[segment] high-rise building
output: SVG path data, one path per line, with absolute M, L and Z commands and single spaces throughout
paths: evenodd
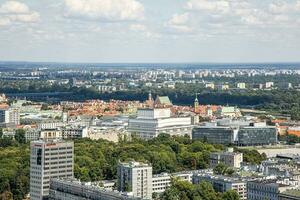
M 150 165 L 138 162 L 130 161 L 132 162 L 124 163 L 120 163 L 118 167 L 118 190 L 122 192 L 132 192 L 133 197 L 137 197 L 147 199 L 151 199 L 152 197 L 152 168 Z
M 15 108 L 9 108 L 7 109 L 0 109 L 0 123 L 5 124 L 19 125 L 20 123 L 20 117 L 19 110 Z
M 73 147 L 73 142 L 69 142 L 58 140 L 44 141 L 40 140 L 31 142 L 30 167 L 30 200 L 41 200 L 47 198 L 49 194 L 50 179 L 57 178 L 73 178 L 73 168 L 74 164 Z

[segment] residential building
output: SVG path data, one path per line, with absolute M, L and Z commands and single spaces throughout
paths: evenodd
M 122 192 L 132 192 L 133 197 L 138 197 L 147 199 L 151 199 L 152 197 L 152 168 L 150 165 L 138 162 L 132 161 L 131 161 L 127 163 L 119 163 L 118 168 L 118 190 Z
M 83 138 L 88 137 L 88 127 L 82 127 L 70 126 L 66 126 L 68 127 L 63 127 L 62 130 L 61 128 L 62 136 L 64 139 L 68 139 Z
M 41 200 L 48 197 L 49 193 L 50 184 L 50 180 L 56 178 L 73 178 L 74 156 L 73 142 L 69 142 L 58 140 L 52 140 L 44 141 L 40 140 L 31 142 L 30 165 L 30 200 Z
M 287 190 L 297 188 L 299 183 L 297 182 L 299 181 L 284 182 L 279 181 L 276 179 L 265 179 L 263 180 L 259 180 L 249 181 L 247 184 L 247 194 L 248 200 L 266 200 L 264 199 L 273 200 L 278 200 L 279 198 L 279 193 L 283 192 Z
M 204 173 L 200 173 L 198 174 L 194 174 L 193 179 L 193 184 L 198 184 L 202 182 L 202 181 L 206 181 L 212 184 L 212 185 L 216 192 L 220 192 L 223 193 L 229 190 L 235 190 L 239 195 L 241 200 L 246 200 L 247 198 L 247 180 L 245 179 L 233 177 L 228 177 L 220 175 L 216 175 Z
M 219 163 L 223 163 L 229 167 L 236 168 L 240 168 L 243 161 L 243 153 L 233 152 L 233 148 L 228 148 L 228 151 L 224 152 L 215 152 L 210 154 L 210 167 L 212 168 L 216 167 Z
M 3 124 L 10 124 L 14 126 L 19 125 L 20 123 L 20 114 L 18 109 L 16 108 L 9 108 L 7 109 L 0 109 L 0 123 Z
M 130 196 L 126 193 L 122 193 L 117 191 L 111 191 L 99 188 L 99 187 L 84 184 L 79 181 L 72 179 L 51 179 L 50 184 L 49 200 L 104 200 L 142 200 L 141 198 L 137 198 Z

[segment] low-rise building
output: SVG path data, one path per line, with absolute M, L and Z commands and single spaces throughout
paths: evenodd
M 129 119 L 128 131 L 138 136 L 143 139 L 150 139 L 156 137 L 160 134 L 163 133 L 171 135 L 191 135 L 192 130 L 193 126 L 191 121 L 191 117 L 171 117 L 171 112 L 170 108 L 150 108 L 148 109 L 139 109 L 137 117 L 134 119 Z
M 122 193 L 117 191 L 113 191 L 102 189 L 98 187 L 94 186 L 86 185 L 80 182 L 73 179 L 51 179 L 50 184 L 49 200 L 83 200 L 81 199 L 90 200 L 96 200 L 94 199 L 101 200 L 142 200 L 142 198 L 136 198 L 131 196 L 126 193 Z
M 205 173 L 201 173 L 199 174 L 195 174 L 193 177 L 193 182 L 194 184 L 198 184 L 202 182 L 202 181 L 206 181 L 212 184 L 212 185 L 216 192 L 220 192 L 223 193 L 229 190 L 235 190 L 239 195 L 241 200 L 246 200 L 247 198 L 247 180 L 241 179 L 243 178 L 228 177 L 220 175 L 214 175 Z
M 288 180 L 280 181 L 276 179 L 266 179 L 262 180 L 258 180 L 250 181 L 247 184 L 247 194 L 248 200 L 266 200 L 264 199 L 273 200 L 278 200 L 279 198 L 279 193 L 283 192 L 289 189 L 293 189 L 298 187 L 298 181 L 291 180 L 291 181 Z
M 235 144 L 235 142 L 237 139 L 237 131 L 239 130 L 230 127 L 218 126 L 199 126 L 192 129 L 192 139 L 194 140 L 198 140 L 198 139 L 206 141 L 210 143 L 217 144 L 222 144 L 226 145 L 231 144 Z
M 215 152 L 210 154 L 210 167 L 212 168 L 216 167 L 219 163 L 223 163 L 229 167 L 236 168 L 240 168 L 243 161 L 243 153 L 233 152 L 233 148 L 229 148 L 228 151 L 224 152 Z

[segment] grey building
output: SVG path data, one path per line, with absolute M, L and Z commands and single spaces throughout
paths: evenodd
M 222 175 L 205 174 L 201 173 L 202 174 L 194 174 L 193 179 L 193 184 L 198 184 L 202 182 L 202 181 L 206 181 L 212 184 L 212 185 L 215 190 L 215 191 L 223 193 L 229 190 L 234 190 L 239 194 L 240 198 L 240 199 L 245 200 L 247 199 L 247 180 L 246 180 L 239 178 L 222 176 Z
M 137 198 L 129 196 L 125 193 L 121 193 L 116 191 L 111 191 L 102 189 L 98 187 L 86 185 L 80 182 L 73 179 L 51 179 L 50 183 L 50 187 L 49 198 L 51 200 L 141 200 L 141 198 Z
M 151 199 L 152 197 L 152 168 L 150 165 L 138 162 L 131 161 L 127 163 L 120 163 L 118 166 L 118 190 L 122 192 L 132 192 L 133 196 L 147 199 Z
M 55 178 L 73 178 L 73 168 L 74 164 L 73 151 L 73 142 L 60 141 L 56 140 L 50 141 L 35 141 L 31 142 L 30 167 L 30 200 L 41 200 L 47 198 L 49 194 L 50 183 L 50 179 Z
M 261 180 L 249 181 L 247 184 L 247 194 L 248 200 L 266 200 L 264 199 L 273 200 L 278 200 L 279 198 L 279 193 L 281 193 L 290 189 L 294 189 L 294 188 L 298 187 L 298 181 L 291 180 L 291 182 L 280 182 L 279 180 L 275 179 L 269 179 L 267 180 Z
M 235 139 L 237 134 L 237 130 L 230 127 L 212 126 L 201 126 L 193 128 L 192 133 L 192 139 L 195 140 L 204 140 L 210 143 L 220 144 L 224 144 L 226 145 L 235 143 Z
M 277 132 L 276 127 L 267 126 L 259 127 L 251 126 L 247 126 L 249 127 L 241 127 L 238 133 L 238 145 L 243 146 L 247 146 L 264 145 L 275 144 L 278 142 L 277 137 Z

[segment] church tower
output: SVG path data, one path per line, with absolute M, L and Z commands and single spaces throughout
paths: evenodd
M 197 97 L 197 93 L 196 92 L 194 103 L 194 112 L 198 112 L 199 104 L 199 102 Z

